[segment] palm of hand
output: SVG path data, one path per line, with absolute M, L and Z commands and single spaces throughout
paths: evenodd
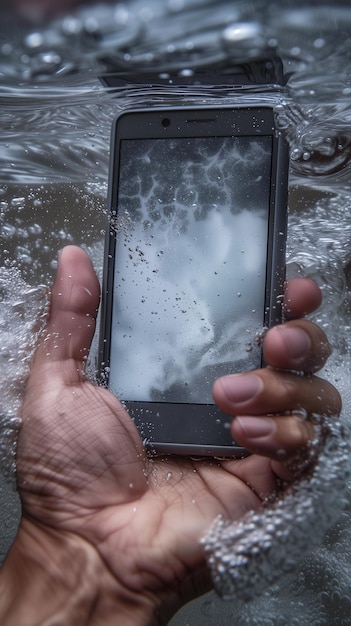
M 21 433 L 18 470 L 24 514 L 43 527 L 69 533 L 93 546 L 102 561 L 120 584 L 140 591 L 149 587 L 152 593 L 159 594 L 177 586 L 180 598 L 186 593 L 181 584 L 189 571 L 203 571 L 203 592 L 207 584 L 204 556 L 199 540 L 216 516 L 223 513 L 235 519 L 259 505 L 260 500 L 240 477 L 240 468 L 256 461 L 260 483 L 256 489 L 270 491 L 274 479 L 267 460 L 252 457 L 248 460 L 227 462 L 224 467 L 218 462 L 192 461 L 186 458 L 170 458 L 146 459 L 139 435 L 121 404 L 106 390 L 94 386 L 82 377 L 79 363 L 72 360 L 51 362 L 39 360 L 31 377 L 24 409 L 24 425 Z
M 72 552 L 74 569 L 74 556 L 84 553 L 91 583 L 90 592 L 96 594 L 100 588 L 100 600 L 96 603 L 94 624 L 112 624 L 125 608 L 128 624 L 152 624 L 159 605 L 165 613 L 159 620 L 164 622 L 174 609 L 191 597 L 207 590 L 209 583 L 204 551 L 199 541 L 217 515 L 223 514 L 235 520 L 259 505 L 262 499 L 276 489 L 278 476 L 285 478 L 284 468 L 275 452 L 285 447 L 292 454 L 307 442 L 311 435 L 310 426 L 291 416 L 278 416 L 290 409 L 304 407 L 314 413 L 323 409 L 327 397 L 327 413 L 336 414 L 340 407 L 339 395 L 331 385 L 312 376 L 302 378 L 269 369 L 259 372 L 261 392 L 246 405 L 244 415 L 275 414 L 273 435 L 253 440 L 236 419 L 235 439 L 260 453 L 244 459 L 221 462 L 212 460 L 200 461 L 177 457 L 146 459 L 138 432 L 124 409 L 114 396 L 104 389 L 95 386 L 85 379 L 84 365 L 94 331 L 99 286 L 89 260 L 81 250 L 71 247 L 64 251 L 52 292 L 52 306 L 47 331 L 40 341 L 32 366 L 23 407 L 23 421 L 18 450 L 18 481 L 23 507 L 22 535 L 25 555 L 31 553 L 34 538 L 53 554 Z M 316 371 L 329 355 L 329 348 L 321 332 L 299 321 L 291 326 L 294 341 L 296 332 L 310 335 L 311 346 L 302 357 L 286 357 L 286 350 L 279 348 L 283 338 L 277 332 L 270 349 L 270 358 L 278 369 L 304 369 L 308 372 Z M 129 611 L 140 605 L 139 622 Z M 224 400 L 224 411 L 235 414 L 233 407 Z M 79 612 L 68 623 L 82 623 Z M 319 346 L 319 357 L 314 357 L 314 344 Z M 81 586 L 79 567 L 75 585 Z M 222 392 L 217 388 L 217 402 Z

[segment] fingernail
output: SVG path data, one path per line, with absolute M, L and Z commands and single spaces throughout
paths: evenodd
M 283 339 L 287 351 L 290 358 L 295 359 L 300 358 L 308 353 L 312 346 L 311 340 L 308 334 L 302 330 L 297 328 L 292 328 L 285 326 L 280 326 L 275 328 L 280 334 Z
M 274 420 L 268 417 L 242 417 L 240 416 L 235 418 L 233 424 L 236 431 L 238 425 L 241 430 L 242 434 L 246 437 L 250 439 L 256 439 L 260 438 L 265 437 L 272 434 L 275 430 L 276 426 Z
M 221 378 L 220 381 L 223 390 L 226 396 L 227 400 L 235 404 L 240 404 L 251 400 L 261 392 L 263 388 L 263 383 L 260 378 L 254 375 L 230 375 Z

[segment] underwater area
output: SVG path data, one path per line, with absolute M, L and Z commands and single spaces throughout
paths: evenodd
M 15 447 L 19 408 L 36 337 L 45 320 L 50 286 L 55 273 L 57 253 L 67 243 L 82 246 L 92 258 L 98 277 L 102 276 L 111 125 L 118 112 L 131 106 L 151 106 L 174 102 L 229 104 L 242 101 L 274 103 L 278 128 L 289 141 L 290 154 L 287 276 L 309 276 L 317 281 L 323 292 L 323 305 L 310 317 L 326 331 L 334 351 L 321 375 L 338 387 L 343 399 L 342 419 L 334 425 L 311 478 L 302 480 L 283 499 L 233 525 L 218 522 L 210 531 L 205 541 L 217 590 L 183 608 L 170 622 L 171 626 L 202 625 L 323 626 L 351 624 L 351 446 L 348 435 L 351 424 L 351 12 L 349 1 L 229 0 L 132 0 L 124 2 L 88 4 L 34 26 L 18 18 L 13 9 L 4 10 L 0 25 L 0 317 L 1 339 L 0 360 L 0 562 L 4 559 L 20 520 L 20 505 L 15 486 Z M 248 85 L 239 89 L 222 85 L 172 84 L 172 76 L 188 78 L 201 69 L 224 70 L 234 64 L 278 56 L 282 59 L 286 83 L 283 87 Z M 112 67 L 131 72 L 157 72 L 161 82 L 152 88 L 141 85 L 105 89 L 99 77 Z M 94 348 L 89 368 L 94 376 Z

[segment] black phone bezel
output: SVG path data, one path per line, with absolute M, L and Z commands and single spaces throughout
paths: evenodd
M 288 148 L 285 140 L 276 129 L 273 108 L 269 106 L 211 106 L 159 107 L 123 111 L 115 119 L 112 130 L 108 202 L 109 218 L 105 246 L 99 353 L 99 368 L 103 385 L 108 386 L 112 324 L 111 326 L 114 280 L 114 260 L 116 240 L 114 221 L 117 214 L 117 205 L 119 162 L 119 142 L 124 139 L 132 139 L 176 137 L 270 135 L 272 140 L 270 201 L 267 250 L 265 302 L 263 314 L 263 326 L 269 327 L 282 321 L 282 298 L 285 275 L 285 254 L 287 215 Z M 198 456 L 244 457 L 249 453 L 233 441 L 227 426 L 231 419 L 213 404 L 194 404 L 123 401 L 136 424 L 147 447 L 159 454 L 184 454 Z M 156 423 L 159 436 L 155 439 L 153 431 Z M 196 437 L 196 441 L 190 442 L 191 433 Z M 167 414 L 167 420 L 159 416 Z

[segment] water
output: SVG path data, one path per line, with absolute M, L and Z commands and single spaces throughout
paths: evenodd
M 258 624 L 341 625 L 350 623 L 349 581 L 351 564 L 348 424 L 350 420 L 350 398 L 351 176 L 351 9 L 346 2 L 259 2 L 187 0 L 149 1 L 133 0 L 127 4 L 91 6 L 35 29 L 23 26 L 9 15 L 0 25 L 0 159 L 0 219 L 2 238 L 0 267 L 2 350 L 1 388 L 1 459 L 2 535 L 0 553 L 5 552 L 15 532 L 20 510 L 12 482 L 18 409 L 36 334 L 44 316 L 47 297 L 45 286 L 51 284 L 58 250 L 68 242 L 84 246 L 92 257 L 97 270 L 101 274 L 110 128 L 115 112 L 130 104 L 160 103 L 173 97 L 174 88 L 165 86 L 154 91 L 138 88 L 123 90 L 117 95 L 103 91 L 97 77 L 111 61 L 128 70 L 143 67 L 165 72 L 180 70 L 187 73 L 200 66 L 225 64 L 231 56 L 240 61 L 258 53 L 266 55 L 278 51 L 290 76 L 286 89 L 279 94 L 249 89 L 244 92 L 247 98 L 276 98 L 279 125 L 290 141 L 291 153 L 288 254 L 288 274 L 313 276 L 323 288 L 324 306 L 312 317 L 326 329 L 335 351 L 323 374 L 340 388 L 344 400 L 343 427 L 332 431 L 327 449 L 318 462 L 312 483 L 302 482 L 288 495 L 285 502 L 272 504 L 262 514 L 249 516 L 245 523 L 228 527 L 219 520 L 207 540 L 216 586 L 220 594 L 236 600 L 225 602 L 212 594 L 185 608 L 171 625 L 200 624 Z M 227 89 L 188 87 L 185 96 L 194 102 L 236 98 Z M 285 526 L 283 537 L 276 532 L 280 522 Z

